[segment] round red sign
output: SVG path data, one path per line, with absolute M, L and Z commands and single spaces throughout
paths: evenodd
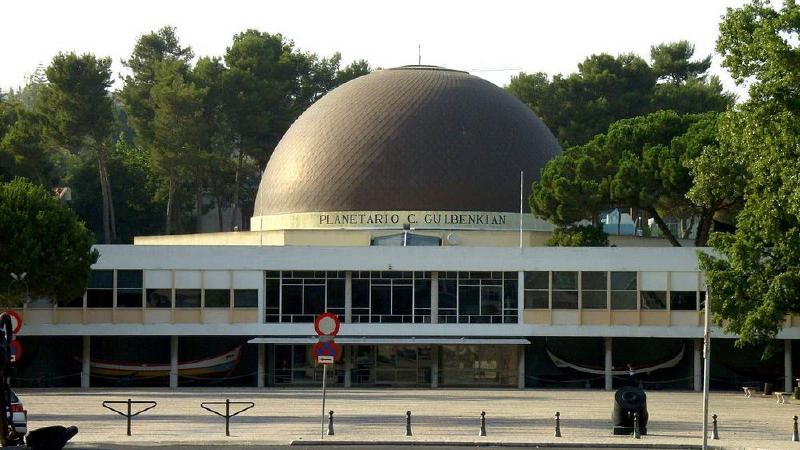
M 314 328 L 318 336 L 335 336 L 338 334 L 340 327 L 340 321 L 337 315 L 329 312 L 325 312 L 316 316 L 314 323 Z
M 321 341 L 316 343 L 312 347 L 312 353 L 313 357 L 326 356 L 332 357 L 337 360 L 340 355 L 341 357 L 341 349 L 339 345 L 332 341 Z
M 10 344 L 11 356 L 13 361 L 19 361 L 23 353 L 22 347 L 21 343 L 17 340 L 13 340 Z
M 0 316 L 4 315 L 8 315 L 10 317 L 12 326 L 12 333 L 16 335 L 20 330 L 23 324 L 22 317 L 17 312 L 8 310 L 0 314 Z

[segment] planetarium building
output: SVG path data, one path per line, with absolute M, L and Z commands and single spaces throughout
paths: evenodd
M 612 248 L 546 248 L 552 225 L 531 215 L 527 203 L 530 187 L 548 160 L 561 152 L 555 137 L 530 109 L 502 89 L 469 73 L 426 66 L 411 66 L 377 71 L 338 87 L 305 111 L 283 137 L 263 173 L 249 231 L 136 238 L 134 245 L 101 245 L 86 295 L 71 302 L 30 303 L 21 310 L 25 322 L 21 336 L 24 352 L 15 386 L 199 386 L 301 386 L 321 383 L 322 371 L 310 349 L 316 338 L 312 322 L 317 313 L 332 312 L 343 322 L 336 341 L 342 347 L 327 382 L 345 387 L 376 386 L 612 387 L 626 383 L 629 365 L 648 388 L 699 389 L 704 279 L 698 267 L 695 247 L 668 247 L 662 239 L 612 235 Z M 746 381 L 790 382 L 792 375 L 792 342 L 800 333 L 790 318 L 782 334 L 785 352 L 764 363 L 758 353 L 732 349 L 733 340 L 716 331 L 712 386 L 735 387 Z

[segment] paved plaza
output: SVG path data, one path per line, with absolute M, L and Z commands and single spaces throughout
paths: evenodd
M 214 446 L 285 445 L 291 442 L 320 440 L 321 408 L 319 389 L 273 389 L 189 388 L 176 390 L 164 389 L 21 389 L 17 391 L 29 413 L 29 429 L 52 425 L 77 425 L 80 431 L 69 448 L 124 448 L 130 445 L 163 446 Z M 455 443 L 492 442 L 510 444 L 580 443 L 598 445 L 628 445 L 636 442 L 630 437 L 612 436 L 610 418 L 614 393 L 594 390 L 432 389 L 371 389 L 329 389 L 326 408 L 335 411 L 335 436 L 325 436 L 325 441 L 352 441 L 451 442 Z M 800 402 L 791 400 L 786 404 L 776 404 L 775 399 L 753 395 L 752 399 L 733 392 L 715 393 L 711 395 L 710 411 L 719 415 L 719 441 L 712 441 L 715 447 L 734 448 L 800 448 L 800 443 L 791 442 L 792 416 L 800 412 Z M 695 446 L 701 443 L 701 394 L 692 392 L 651 391 L 647 393 L 650 418 L 647 435 L 637 442 L 649 446 L 681 444 Z M 132 438 L 125 435 L 125 419 L 101 407 L 103 400 L 127 400 L 156 400 L 159 406 L 133 419 Z M 200 402 L 226 400 L 253 401 L 257 406 L 231 421 L 231 437 L 224 436 L 224 420 L 200 408 Z M 411 409 L 413 437 L 405 437 L 405 413 Z M 487 437 L 478 437 L 481 410 L 486 412 Z M 553 437 L 555 411 L 561 412 L 561 438 Z

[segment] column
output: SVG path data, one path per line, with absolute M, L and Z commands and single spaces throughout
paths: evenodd
M 518 348 L 518 389 L 525 389 L 525 353 L 526 345 L 519 345 Z
M 792 373 L 792 342 L 789 338 L 784 341 L 784 392 L 793 392 Z
M 604 367 L 605 385 L 605 390 L 609 391 L 612 390 L 613 386 L 612 369 L 613 371 L 612 348 L 612 337 L 604 337 L 605 361 Z
M 266 351 L 265 344 L 259 343 L 257 346 L 258 353 L 257 356 L 257 387 L 262 389 L 265 385 L 265 355 Z
M 170 336 L 170 363 L 169 386 L 171 388 L 177 388 L 178 386 L 178 336 Z
M 702 392 L 702 368 L 703 364 L 702 357 L 703 339 L 694 339 L 693 342 L 694 353 L 693 364 L 693 388 L 695 392 Z
M 81 388 L 90 388 L 90 363 L 91 341 L 91 336 L 82 336 L 82 359 L 81 382 Z
M 431 323 L 438 323 L 438 272 L 431 272 Z
M 524 271 L 518 271 L 518 294 L 517 292 L 518 300 L 517 310 L 518 316 L 518 323 L 520 324 L 524 323 L 524 299 L 525 295 L 524 284 Z
M 438 388 L 439 366 L 439 345 L 432 345 L 431 352 L 431 356 L 432 360 L 431 363 L 431 388 Z
M 345 368 L 344 383 L 344 388 L 351 388 L 351 384 L 352 364 L 352 345 L 343 345 L 344 351 L 344 364 Z
M 275 386 L 275 373 L 276 351 L 276 344 L 268 344 L 267 349 L 267 386 Z
M 352 272 L 348 271 L 345 274 L 345 323 L 352 323 Z

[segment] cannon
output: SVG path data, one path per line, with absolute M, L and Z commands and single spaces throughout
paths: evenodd
M 612 413 L 613 435 L 623 435 L 634 434 L 635 419 L 635 415 L 638 414 L 638 422 L 639 432 L 642 436 L 647 434 L 648 411 L 645 392 L 641 389 L 635 387 L 627 386 L 619 389 L 615 392 L 613 409 Z

